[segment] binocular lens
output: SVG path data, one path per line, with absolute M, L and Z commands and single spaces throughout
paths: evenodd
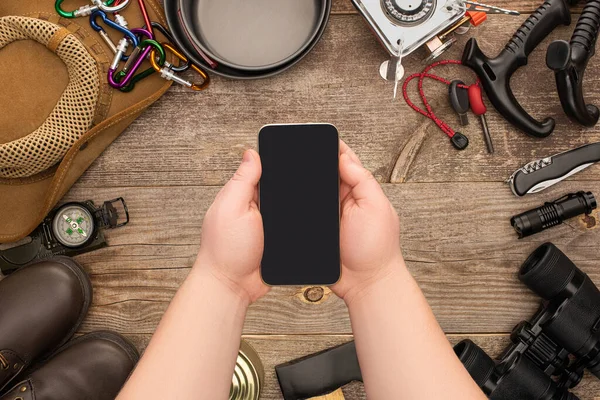
M 478 346 L 470 340 L 466 339 L 454 346 L 455 353 L 463 364 L 473 379 L 480 388 L 484 387 L 484 386 L 491 376 L 495 368 L 495 362 Z
M 542 298 L 549 300 L 561 293 L 571 281 L 578 269 L 565 254 L 560 251 L 553 243 L 545 243 L 539 247 L 531 254 L 520 268 L 519 279 Z

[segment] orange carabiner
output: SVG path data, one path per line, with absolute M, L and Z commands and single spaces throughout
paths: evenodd
M 155 52 L 155 50 L 152 50 L 150 58 L 150 62 L 153 68 L 164 78 L 175 82 L 196 91 L 201 91 L 207 88 L 210 82 L 210 78 L 207 73 L 198 66 L 193 63 L 190 63 L 191 68 L 199 74 L 203 78 L 203 82 L 199 84 L 188 81 L 180 77 L 169 68 L 173 65 L 167 62 L 162 68 L 158 63 Z M 172 45 L 169 43 L 162 43 L 163 48 L 169 51 L 182 61 L 186 63 L 188 62 L 188 58 Z

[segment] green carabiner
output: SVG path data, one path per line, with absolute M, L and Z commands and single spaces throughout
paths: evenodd
M 91 9 L 92 6 L 84 6 L 81 8 L 77 10 L 71 11 L 64 11 L 62 8 L 62 4 L 65 0 L 56 0 L 55 3 L 55 9 L 58 14 L 62 17 L 70 19 L 78 17 L 77 12 L 85 8 L 86 9 Z M 115 1 L 116 0 L 107 0 L 104 4 L 107 6 L 111 6 Z
M 125 93 L 130 92 L 135 88 L 135 84 L 140 81 L 150 76 L 157 71 L 152 67 L 151 67 L 133 76 L 130 80 L 124 87 L 120 88 L 120 91 Z M 158 64 L 162 66 L 165 64 L 166 58 L 166 53 L 163 48 L 161 44 L 156 41 L 152 39 L 147 39 L 140 42 L 139 48 L 143 50 L 146 46 L 151 46 L 158 52 L 159 58 Z M 122 71 L 118 71 L 114 77 L 117 82 L 121 81 L 127 74 Z
M 120 92 L 126 93 L 131 92 L 135 88 L 135 84 L 140 81 L 152 75 L 155 71 L 152 67 L 137 74 L 122 88 L 120 88 Z M 126 73 L 122 71 L 119 71 L 114 78 L 118 81 L 125 77 Z

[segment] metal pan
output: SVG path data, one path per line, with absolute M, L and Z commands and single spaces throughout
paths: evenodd
M 277 68 L 288 63 L 304 52 L 319 32 L 319 29 L 328 16 L 327 0 L 179 0 L 179 11 L 185 32 L 191 42 L 204 53 L 220 64 L 244 71 L 263 71 Z
M 183 22 L 179 7 L 179 0 L 164 0 L 165 13 L 168 24 L 176 45 L 182 50 L 191 61 L 206 68 L 212 73 L 222 76 L 235 79 L 258 79 L 273 76 L 286 70 L 302 59 L 318 42 L 322 36 L 326 28 L 331 8 L 331 0 L 324 0 L 325 6 L 325 18 L 322 22 L 312 41 L 307 45 L 303 51 L 286 63 L 272 69 L 255 71 L 248 71 L 230 67 L 214 61 L 208 62 L 208 56 L 202 56 L 202 50 L 192 42 L 187 33 L 183 27 Z

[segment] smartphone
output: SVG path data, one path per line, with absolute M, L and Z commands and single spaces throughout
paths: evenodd
M 290 124 L 286 125 L 267 125 L 259 131 L 258 144 L 262 165 L 262 174 L 259 185 L 259 205 L 263 220 L 264 236 L 264 252 L 261 265 L 262 280 L 269 285 L 331 285 L 339 281 L 341 270 L 340 254 L 339 139 L 337 128 L 329 124 Z

